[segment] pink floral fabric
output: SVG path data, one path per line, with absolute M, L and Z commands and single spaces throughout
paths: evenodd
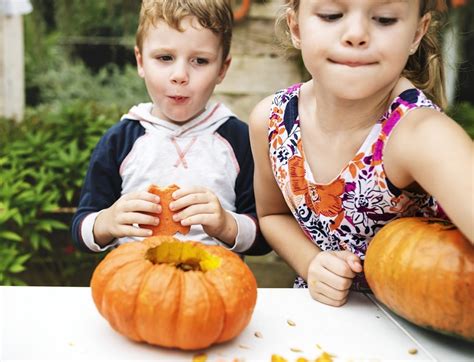
M 383 155 L 384 147 L 393 129 L 409 110 L 421 107 L 439 109 L 419 89 L 407 89 L 393 101 L 384 115 L 376 122 L 362 146 L 354 157 L 334 180 L 328 184 L 317 184 L 306 161 L 302 146 L 298 110 L 298 100 L 301 84 L 296 84 L 275 94 L 269 119 L 268 128 L 269 153 L 275 178 L 292 213 L 306 235 L 322 250 L 349 250 L 364 259 L 368 244 L 377 231 L 387 223 L 397 218 L 413 216 L 446 217 L 434 198 L 424 193 L 416 193 L 396 188 L 385 175 L 383 163 Z M 365 278 L 361 275 L 354 280 L 353 289 L 366 289 Z M 308 287 L 299 276 L 295 282 L 295 287 Z

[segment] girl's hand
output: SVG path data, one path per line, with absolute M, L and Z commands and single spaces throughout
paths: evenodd
M 217 196 L 211 191 L 203 187 L 195 186 L 193 187 L 183 187 L 173 193 L 174 201 L 170 203 L 170 209 L 176 212 L 173 217 L 174 221 L 181 222 L 182 226 L 195 225 L 202 225 L 204 230 L 209 236 L 214 237 L 230 245 L 234 244 L 237 233 L 237 225 L 233 217 L 223 209 Z
M 323 303 L 334 306 L 340 306 L 346 303 L 350 287 L 355 274 L 362 271 L 362 266 L 359 257 L 349 251 L 321 251 L 311 262 L 308 269 L 308 285 L 311 296 L 316 300 Z
M 146 237 L 151 235 L 152 231 L 148 229 L 135 227 L 133 224 L 152 225 L 156 225 L 160 222 L 157 214 L 161 213 L 161 204 L 159 206 L 160 198 L 156 195 L 144 191 L 140 192 L 134 192 L 124 195 L 111 206 L 99 214 L 94 225 L 93 231 L 96 242 L 103 246 L 115 238 L 126 237 Z

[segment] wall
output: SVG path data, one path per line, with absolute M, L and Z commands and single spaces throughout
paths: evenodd
M 23 25 L 23 20 L 21 15 L 4 16 L 0 12 L 0 116 L 19 120 L 23 118 L 24 100 L 24 86 Z
M 302 79 L 301 69 L 295 59 L 287 60 L 282 56 L 274 35 L 274 24 L 276 15 L 282 2 L 278 0 L 274 0 L 263 3 L 253 2 L 248 18 L 235 26 L 231 52 L 233 60 L 227 75 L 222 84 L 216 87 L 215 100 L 224 101 L 243 121 L 248 121 L 248 116 L 255 105 L 262 99 L 277 90 L 298 82 Z M 246 261 L 256 276 L 259 287 L 292 287 L 295 276 L 294 272 L 282 259 L 273 252 L 265 256 L 255 257 L 246 257 Z

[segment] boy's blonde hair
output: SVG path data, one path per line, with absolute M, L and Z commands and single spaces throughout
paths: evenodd
M 419 17 L 431 12 L 432 19 L 427 32 L 422 39 L 416 52 L 410 56 L 404 69 L 402 75 L 409 79 L 415 86 L 423 91 L 430 98 L 436 103 L 443 108 L 447 105 L 445 90 L 445 78 L 441 47 L 439 37 L 439 31 L 441 24 L 441 10 L 446 9 L 446 0 L 420 0 Z M 281 12 L 276 22 L 276 28 L 279 39 L 283 45 L 287 47 L 291 45 L 289 36 L 290 34 L 286 21 L 286 15 L 288 10 L 298 11 L 301 0 L 286 0 Z
M 136 44 L 141 53 L 145 35 L 150 26 L 156 26 L 158 21 L 163 21 L 171 27 L 177 30 L 182 31 L 180 24 L 183 19 L 188 16 L 196 17 L 199 23 L 203 28 L 211 30 L 215 34 L 221 37 L 223 52 L 223 60 L 229 55 L 231 43 L 233 22 L 233 14 L 230 0 L 143 0 L 140 11 L 139 24 L 136 35 Z

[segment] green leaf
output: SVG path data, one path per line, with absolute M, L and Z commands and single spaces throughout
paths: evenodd
M 23 240 L 21 236 L 14 232 L 10 231 L 0 231 L 0 238 L 6 239 L 8 240 L 20 242 Z
M 26 268 L 22 265 L 18 264 L 14 264 L 9 268 L 9 272 L 14 273 L 18 273 L 23 272 Z

